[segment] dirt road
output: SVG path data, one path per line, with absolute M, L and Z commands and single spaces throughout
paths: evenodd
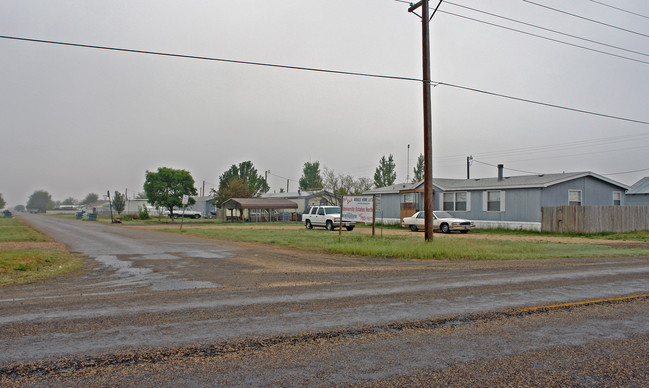
M 649 304 L 646 297 L 552 310 L 518 311 L 524 307 L 649 294 L 649 259 L 627 258 L 484 262 L 409 262 L 313 254 L 261 245 L 225 243 L 137 229 L 27 215 L 26 221 L 88 258 L 86 272 L 45 283 L 1 289 L 0 308 L 0 383 L 17 384 L 43 383 L 68 385 L 81 382 L 116 385 L 182 385 L 214 384 L 247 386 L 251 385 L 396 384 L 425 382 L 504 381 L 499 379 L 530 378 L 514 372 L 525 364 L 532 375 L 545 370 L 556 382 L 581 375 L 586 386 L 590 378 L 620 382 L 623 376 L 611 377 L 611 367 L 633 381 L 647 381 L 647 345 Z M 600 359 L 601 364 L 574 364 L 572 368 L 555 370 L 557 356 L 567 366 L 579 359 Z

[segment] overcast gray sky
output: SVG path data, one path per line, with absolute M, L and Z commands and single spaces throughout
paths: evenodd
M 35 189 L 49 190 L 55 200 L 128 189 L 129 194 L 142 191 L 145 172 L 163 166 L 189 170 L 200 187 L 205 180 L 207 189 L 218 185 L 218 177 L 232 165 L 250 159 L 261 174 L 268 169 L 271 192 L 288 187 L 295 191 L 305 161 L 316 161 L 339 173 L 371 178 L 382 155 L 394 154 L 399 181 L 407 180 L 407 147 L 410 143 L 410 177 L 419 152 L 423 152 L 421 84 L 414 81 L 381 79 L 120 52 L 0 39 L 0 190 L 9 206 L 24 204 Z M 255 1 L 103 0 L 3 0 L 0 4 L 0 35 L 73 43 L 374 74 L 421 78 L 421 20 L 407 12 L 408 4 L 392 0 L 259 0 Z M 520 0 L 457 0 L 443 3 L 431 23 L 432 77 L 436 81 L 629 119 L 649 122 L 649 2 L 642 0 L 534 0 L 540 4 L 610 24 L 606 26 Z M 466 157 L 473 154 L 472 177 L 495 176 L 498 162 L 512 169 L 532 172 L 591 171 L 601 174 L 646 170 L 607 176 L 628 185 L 649 174 L 649 125 L 551 108 L 442 85 L 433 88 L 434 177 L 465 178 Z M 552 33 L 455 6 L 461 5 L 619 47 L 613 48 Z M 478 19 L 630 58 L 626 59 L 515 32 L 456 15 Z M 509 169 L 507 175 L 524 174 Z

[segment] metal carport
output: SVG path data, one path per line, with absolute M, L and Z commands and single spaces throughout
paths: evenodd
M 265 210 L 268 214 L 266 220 L 270 221 L 272 218 L 272 210 L 283 210 L 296 209 L 298 208 L 298 204 L 290 200 L 283 199 L 261 198 L 231 198 L 223 203 L 222 207 L 224 210 L 224 220 L 228 218 L 228 210 L 230 210 L 230 217 L 234 218 L 234 209 L 239 210 L 239 217 L 243 220 L 244 211 L 247 210 L 249 215 L 255 210 Z M 248 218 L 252 220 L 252 216 Z

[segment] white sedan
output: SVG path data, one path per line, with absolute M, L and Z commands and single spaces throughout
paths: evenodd
M 466 233 L 470 230 L 475 227 L 474 223 L 468 220 L 455 218 L 448 213 L 443 211 L 434 211 L 433 229 L 438 230 L 444 233 L 449 233 L 452 231 L 459 231 L 462 233 Z M 420 211 L 409 217 L 405 217 L 402 222 L 402 227 L 409 227 L 411 231 L 417 231 L 424 228 L 425 224 L 425 220 L 424 211 Z

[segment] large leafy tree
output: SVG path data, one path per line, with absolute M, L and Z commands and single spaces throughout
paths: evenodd
M 374 178 L 374 184 L 377 188 L 389 186 L 393 184 L 396 180 L 396 166 L 394 162 L 392 154 L 390 154 L 388 158 L 384 156 L 380 159 L 379 164 L 375 171 Z
M 0 194 L 0 209 L 4 208 L 5 207 L 6 203 L 1 193 Z
M 194 185 L 194 180 L 189 171 L 173 169 L 165 167 L 160 167 L 156 172 L 146 171 L 145 182 L 143 187 L 149 201 L 154 206 L 168 209 L 171 217 L 173 221 L 173 214 L 174 207 L 178 208 L 182 207 L 182 199 L 183 195 L 197 195 L 197 191 Z M 196 201 L 190 197 L 187 205 L 193 205 Z
M 424 158 L 423 154 L 420 154 L 418 158 L 416 166 L 413 170 L 414 174 L 413 181 L 415 182 L 419 182 L 424 180 Z
M 25 207 L 30 210 L 40 212 L 44 212 L 53 205 L 52 201 L 51 196 L 47 191 L 43 190 L 37 190 L 31 194 Z
M 268 191 L 269 187 L 264 177 L 259 174 L 251 161 L 245 161 L 238 165 L 233 165 L 219 177 L 219 188 L 215 196 L 215 203 L 218 207 L 226 200 L 238 196 L 232 196 L 228 197 L 229 193 L 234 192 L 228 189 L 232 183 L 238 180 L 246 186 L 247 190 L 247 195 L 238 197 L 256 197 Z M 235 191 L 239 194 L 246 194 L 238 186 Z
M 112 205 L 115 210 L 120 215 L 124 210 L 126 202 L 125 200 L 125 196 L 116 190 L 112 199 Z
M 79 203 L 82 205 L 90 205 L 98 201 L 99 195 L 95 193 L 90 193 Z
M 318 160 L 314 162 L 305 162 L 302 176 L 299 180 L 299 185 L 300 189 L 305 190 L 319 190 L 323 188 L 323 182 L 322 178 L 320 174 L 320 164 Z
M 65 199 L 61 202 L 61 205 L 76 205 L 78 202 L 75 198 L 71 197 L 69 197 Z

